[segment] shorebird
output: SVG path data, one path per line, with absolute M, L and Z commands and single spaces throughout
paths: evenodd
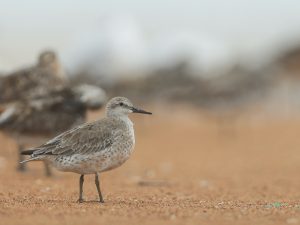
M 37 64 L 31 67 L 19 70 L 9 74 L 0 77 L 0 104 L 4 104 L 8 103 L 22 99 L 26 99 L 33 98 L 46 95 L 51 91 L 59 89 L 67 83 L 67 78 L 66 80 L 65 74 L 61 66 L 58 58 L 53 51 L 45 51 L 40 54 Z
M 114 97 L 106 104 L 106 117 L 96 121 L 84 124 L 63 133 L 52 139 L 39 147 L 25 151 L 21 154 L 30 155 L 30 158 L 20 163 L 24 163 L 29 161 L 42 160 L 48 162 L 60 171 L 72 172 L 80 174 L 79 185 L 79 197 L 78 202 L 83 202 L 83 189 L 84 175 L 89 174 L 95 174 L 95 182 L 97 189 L 100 203 L 104 202 L 99 183 L 99 178 L 98 174 L 105 171 L 111 170 L 123 164 L 130 156 L 133 150 L 135 144 L 135 140 L 133 124 L 128 116 L 131 113 L 153 114 L 152 113 L 136 108 L 126 97 Z
M 21 100 L 8 105 L 2 113 L 0 113 L 0 130 L 3 131 L 16 140 L 19 148 L 19 158 L 18 162 L 24 160 L 24 156 L 20 154 L 24 150 L 24 146 L 41 144 L 48 139 L 57 135 L 62 132 L 79 125 L 85 122 L 87 110 L 92 109 L 92 110 L 101 108 L 105 104 L 106 98 L 106 94 L 101 88 L 90 85 L 81 85 L 70 88 L 66 86 L 62 89 L 54 91 L 45 96 L 32 99 Z M 17 168 L 21 171 L 25 171 L 25 165 L 18 163 L 19 167 Z M 46 167 L 46 174 L 50 176 L 50 171 L 48 167 Z

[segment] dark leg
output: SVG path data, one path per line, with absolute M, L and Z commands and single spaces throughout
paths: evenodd
M 104 202 L 100 188 L 100 185 L 98 175 L 99 174 L 95 173 L 95 182 L 97 189 L 100 201 L 100 203 L 104 203 Z
M 52 172 L 50 167 L 48 163 L 46 162 L 44 162 L 45 171 L 45 175 L 48 177 L 51 177 L 52 176 Z
M 25 164 L 27 163 L 19 163 L 24 160 L 25 160 L 24 154 L 23 156 L 21 153 L 23 150 L 24 149 L 22 145 L 18 145 L 18 153 L 19 157 L 18 160 L 17 164 L 18 162 L 17 170 L 21 172 L 25 172 L 26 169 Z
M 83 196 L 83 187 L 84 179 L 84 175 L 82 175 L 80 176 L 79 185 L 79 197 L 78 202 L 81 203 L 84 201 Z

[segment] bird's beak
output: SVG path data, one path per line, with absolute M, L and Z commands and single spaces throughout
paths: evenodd
M 148 112 L 144 110 L 133 107 L 131 109 L 133 113 L 137 113 L 146 114 L 152 115 L 152 113 L 150 112 Z

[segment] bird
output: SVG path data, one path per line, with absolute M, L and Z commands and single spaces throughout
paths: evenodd
M 0 131 L 4 132 L 16 140 L 19 148 L 19 158 L 18 162 L 24 160 L 24 156 L 20 154 L 24 150 L 24 146 L 41 144 L 48 139 L 76 126 L 82 124 L 86 121 L 86 114 L 87 110 L 95 110 L 100 108 L 106 103 L 106 94 L 104 90 L 96 86 L 84 84 L 71 87 L 67 86 L 58 90 L 53 91 L 44 96 L 37 97 L 32 99 L 25 99 L 13 102 L 4 109 L 2 113 L 0 111 Z M 25 171 L 25 164 L 18 164 L 18 171 Z M 46 175 L 50 177 L 51 173 L 49 168 L 46 163 Z
M 18 70 L 9 74 L 4 75 L 0 77 L 0 103 L 3 109 L 4 104 L 13 102 L 22 99 L 26 99 L 33 98 L 46 95 L 51 91 L 59 89 L 68 83 L 68 80 L 64 71 L 55 52 L 50 50 L 46 50 L 41 53 L 38 58 L 38 62 L 34 65 L 30 67 Z
M 47 96 L 51 92 L 55 92 L 65 88 L 65 86 L 69 83 L 65 73 L 59 61 L 59 59 L 55 52 L 51 50 L 45 50 L 39 54 L 37 62 L 35 65 L 18 70 L 8 74 L 1 74 L 0 81 L 0 112 L 1 122 L 0 129 L 3 128 L 3 123 L 7 124 L 8 119 L 12 119 L 12 114 L 15 114 L 17 109 L 22 109 L 25 103 L 32 102 L 36 98 L 41 98 Z M 18 166 L 19 171 L 24 171 L 24 166 Z M 20 135 L 18 135 L 16 140 L 18 140 Z M 19 149 L 23 149 L 22 148 L 19 144 Z M 23 141 L 17 141 L 21 144 Z
M 30 158 L 21 162 L 22 163 L 40 160 L 46 161 L 59 170 L 65 172 L 72 172 L 80 174 L 79 183 L 79 196 L 78 203 L 84 202 L 83 195 L 83 188 L 84 176 L 88 174 L 95 174 L 95 181 L 100 203 L 104 203 L 103 197 L 100 188 L 99 173 L 111 170 L 120 166 L 128 160 L 134 148 L 135 142 L 135 138 L 133 124 L 128 115 L 131 113 L 152 114 L 152 113 L 135 107 L 126 97 L 114 97 L 106 104 L 105 117 L 101 119 L 80 125 L 61 134 L 55 137 L 44 144 L 38 147 L 27 150 L 21 153 L 25 155 L 30 155 Z

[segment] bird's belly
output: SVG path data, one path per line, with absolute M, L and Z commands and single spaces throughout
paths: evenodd
M 99 172 L 103 172 L 106 171 L 111 170 L 120 166 L 128 160 L 131 154 L 132 150 L 133 149 L 127 149 L 129 150 L 125 150 L 113 152 L 108 154 L 110 156 L 105 159 L 106 160 L 101 159 L 96 163 L 96 167 L 97 165 L 101 165 L 101 171 L 97 171 Z
M 75 154 L 71 156 L 60 156 L 49 160 L 52 165 L 56 168 L 61 171 L 69 172 L 73 172 L 81 174 L 90 174 L 98 172 L 102 172 L 110 170 L 115 168 L 123 164 L 130 156 L 133 148 L 128 149 L 114 149 L 116 150 L 109 149 L 102 151 L 90 154 L 83 155 L 81 154 Z

